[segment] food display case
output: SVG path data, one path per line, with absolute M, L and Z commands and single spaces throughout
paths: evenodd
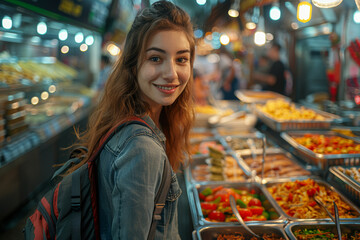
M 317 221 L 313 221 L 309 222 L 293 222 L 289 224 L 285 227 L 285 231 L 290 240 L 305 239 L 338 239 L 338 233 L 337 235 L 336 225 L 333 223 Z M 341 224 L 342 239 L 360 239 L 360 222 L 352 222 L 342 221 Z
M 249 233 L 241 226 L 232 225 L 224 226 L 208 225 L 210 226 L 206 226 L 199 228 L 193 232 L 193 240 L 215 240 L 236 239 L 241 240 L 252 239 L 253 236 Z M 249 223 L 248 225 L 251 230 L 257 234 L 265 239 L 270 240 L 285 240 L 290 239 L 286 235 L 282 225 L 268 224 L 263 224 Z
M 327 171 L 329 167 L 338 165 L 351 166 L 360 165 L 360 141 L 352 139 L 348 137 L 332 131 L 291 131 L 281 133 L 281 135 L 296 151 L 303 160 L 318 167 L 323 170 Z

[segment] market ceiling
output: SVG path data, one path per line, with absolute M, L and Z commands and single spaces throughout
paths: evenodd
M 298 0 L 291 0 L 287 1 L 283 0 L 278 1 L 282 13 L 280 21 L 274 22 L 269 17 L 269 11 L 275 0 L 265 0 L 261 1 L 255 0 L 241 0 L 239 6 L 239 12 L 240 14 L 238 18 L 233 18 L 228 15 L 228 11 L 232 5 L 237 0 L 202 0 L 206 4 L 202 5 L 198 5 L 196 0 L 174 0 L 173 2 L 180 6 L 190 14 L 195 26 L 206 31 L 211 30 L 212 27 L 223 27 L 234 21 L 238 22 L 240 30 L 244 30 L 244 24 L 247 22 L 246 15 L 251 14 L 255 6 L 259 6 L 265 19 L 265 27 L 270 31 L 280 27 L 284 30 L 288 30 L 291 29 L 291 23 L 296 22 L 300 28 L 310 26 L 318 25 L 324 23 L 336 23 L 339 19 L 340 15 L 345 13 L 347 9 L 356 9 L 356 5 L 354 0 L 344 0 L 339 6 L 332 8 L 320 8 L 313 6 L 312 15 L 312 20 L 306 23 L 299 22 L 296 17 L 297 6 L 300 1 Z

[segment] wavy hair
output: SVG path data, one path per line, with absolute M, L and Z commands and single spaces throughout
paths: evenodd
M 177 170 L 180 166 L 190 154 L 189 134 L 194 118 L 192 90 L 193 86 L 193 66 L 195 55 L 195 42 L 193 34 L 193 29 L 189 15 L 179 7 L 167 1 L 159 1 L 152 4 L 149 8 L 145 8 L 138 13 L 126 38 L 125 45 L 121 56 L 114 65 L 113 70 L 105 84 L 104 93 L 94 111 L 89 119 L 87 131 L 82 134 L 77 134 L 79 140 L 76 146 L 84 146 L 88 148 L 88 154 L 80 163 L 68 171 L 71 172 L 87 162 L 89 157 L 95 150 L 99 144 L 101 138 L 115 125 L 119 122 L 134 115 L 139 116 L 143 116 L 149 113 L 150 107 L 140 96 L 140 91 L 137 79 L 138 73 L 138 69 L 144 60 L 145 54 L 144 55 L 146 45 L 150 37 L 157 32 L 169 30 L 182 31 L 185 33 L 190 44 L 190 59 L 191 71 L 190 78 L 184 90 L 173 104 L 163 107 L 160 116 L 160 123 L 162 130 L 166 137 L 166 152 L 173 169 Z

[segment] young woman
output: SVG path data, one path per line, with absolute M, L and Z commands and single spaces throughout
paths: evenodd
M 155 239 L 179 239 L 177 216 L 177 200 L 181 193 L 176 177 L 175 172 L 189 155 L 189 145 L 188 136 L 193 120 L 192 84 L 193 80 L 193 67 L 195 47 L 192 24 L 188 15 L 182 10 L 170 2 L 160 1 L 147 8 L 141 10 L 135 19 L 127 36 L 123 51 L 105 85 L 104 94 L 89 121 L 88 130 L 81 138 L 80 144 L 86 146 L 91 154 L 97 146 L 101 138 L 116 124 L 132 116 L 137 116 L 146 121 L 154 131 L 137 123 L 125 126 L 111 138 L 102 151 L 97 163 L 98 169 L 98 178 L 100 231 L 101 239 L 147 239 L 149 232 L 154 206 L 154 200 L 162 178 L 165 161 L 169 161 L 173 169 L 170 189 L 167 196 L 161 219 L 157 225 Z M 82 164 L 86 163 L 87 159 L 83 160 Z

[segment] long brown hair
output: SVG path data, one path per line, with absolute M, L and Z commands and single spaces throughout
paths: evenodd
M 88 158 L 94 151 L 98 145 L 102 136 L 110 129 L 119 122 L 127 118 L 135 115 L 142 116 L 149 113 L 150 107 L 140 96 L 140 91 L 137 79 L 138 71 L 138 67 L 144 60 L 144 53 L 147 41 L 153 34 L 159 31 L 169 30 L 184 31 L 190 44 L 190 59 L 191 71 L 190 78 L 184 90 L 171 106 L 164 106 L 160 115 L 160 123 L 162 130 L 166 137 L 166 152 L 173 169 L 177 170 L 180 166 L 190 154 L 189 134 L 194 118 L 192 93 L 193 83 L 193 66 L 195 54 L 195 44 L 192 25 L 189 17 L 187 13 L 172 3 L 165 1 L 158 1 L 138 13 L 126 38 L 125 45 L 121 56 L 116 63 L 111 74 L 106 82 L 103 95 L 89 120 L 87 131 L 80 135 L 78 133 L 79 142 L 74 145 L 83 145 L 88 148 L 88 156 L 78 165 L 69 170 L 71 172 L 87 162 Z

